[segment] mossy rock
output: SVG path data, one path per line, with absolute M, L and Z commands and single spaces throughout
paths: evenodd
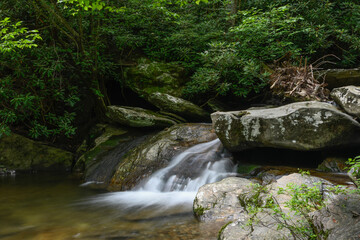
M 145 109 L 136 107 L 116 106 L 107 106 L 107 115 L 111 120 L 124 126 L 139 128 L 163 128 L 171 126 L 177 124 L 178 120 L 169 117 L 155 112 L 150 110 Z
M 194 145 L 214 140 L 216 136 L 212 129 L 211 124 L 178 124 L 162 131 L 154 136 L 147 139 L 144 142 L 128 152 L 121 160 L 111 181 L 109 186 L 109 190 L 128 190 L 134 187 L 143 179 L 149 176 L 157 170 L 167 165 L 175 155 Z
M 137 66 L 126 69 L 125 73 L 126 85 L 132 89 L 132 90 L 140 95 L 145 94 L 150 94 L 154 92 L 159 92 L 166 93 L 170 94 L 174 96 L 181 96 L 182 91 L 184 87 L 186 81 L 185 79 L 184 68 L 175 63 L 167 63 L 152 61 L 144 58 L 140 58 L 138 62 Z
M 210 115 L 204 110 L 198 106 L 186 100 L 164 93 L 156 92 L 151 94 L 147 98 L 148 101 L 163 111 L 170 112 L 181 116 L 191 122 L 210 122 Z
M 1 154 L 0 159 L 0 164 L 10 169 L 19 170 L 70 170 L 73 160 L 73 153 L 60 149 L 46 145 L 44 143 L 32 140 L 14 133 L 9 136 L 5 136 L 0 139 L 0 150 Z

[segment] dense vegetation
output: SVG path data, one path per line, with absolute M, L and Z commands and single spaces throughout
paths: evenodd
M 126 87 L 123 78 L 123 69 L 127 63 L 141 56 L 160 61 L 179 63 L 185 67 L 190 78 L 183 96 L 201 104 L 211 98 L 222 97 L 249 98 L 259 93 L 266 87 L 271 68 L 284 62 L 296 65 L 303 59 L 310 63 L 325 55 L 334 54 L 341 60 L 334 58 L 328 60 L 337 64 L 333 67 L 359 67 L 360 45 L 360 4 L 355 0 L 344 1 L 338 0 L 307 1 L 295 0 L 205 0 L 201 1 L 169 0 L 128 0 L 116 1 L 92 0 L 1 0 L 0 5 L 0 136 L 15 131 L 27 133 L 30 137 L 46 139 L 52 141 L 74 138 L 93 123 L 88 119 L 103 119 L 106 105 L 110 104 L 106 89 L 107 83 L 116 81 L 121 87 Z

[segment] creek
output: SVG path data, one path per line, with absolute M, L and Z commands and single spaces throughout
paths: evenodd
M 77 179 L 59 174 L 21 174 L 14 176 L 0 176 L 0 239 L 12 240 L 19 239 L 137 239 L 216 239 L 217 232 L 221 225 L 200 223 L 193 218 L 192 205 L 197 189 L 204 184 L 217 181 L 235 174 L 236 166 L 235 167 L 218 139 L 210 142 L 197 145 L 174 157 L 167 167 L 156 172 L 152 176 L 141 183 L 131 191 L 107 193 L 101 190 L 92 189 L 80 186 L 81 182 Z

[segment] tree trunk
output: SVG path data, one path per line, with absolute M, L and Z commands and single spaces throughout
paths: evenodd
M 231 26 L 234 26 L 236 24 L 236 20 L 235 16 L 236 14 L 240 9 L 241 4 L 241 0 L 232 0 L 232 4 L 230 13 L 231 21 L 230 19 Z

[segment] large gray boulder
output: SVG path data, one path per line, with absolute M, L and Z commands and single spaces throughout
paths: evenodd
M 348 146 L 352 146 L 360 143 L 360 124 L 350 116 L 340 111 L 330 104 L 321 102 L 310 101 L 290 104 L 276 108 L 255 110 L 251 110 L 228 112 L 216 112 L 211 115 L 215 131 L 224 146 L 231 151 L 241 151 L 247 149 L 259 147 L 267 147 L 298 150 L 317 150 L 335 147 Z
M 169 118 L 169 117 L 152 111 L 136 107 L 112 106 L 107 106 L 107 116 L 113 121 L 122 125 L 132 127 L 138 127 L 159 128 L 163 128 L 171 126 L 178 123 L 177 120 Z
M 342 109 L 349 114 L 357 117 L 360 118 L 360 86 L 345 86 L 347 87 L 342 87 L 333 89 L 331 93 L 331 97 L 333 98 L 336 103 L 340 105 Z
M 110 190 L 128 190 L 132 188 L 142 180 L 149 176 L 157 170 L 166 166 L 175 155 L 194 145 L 210 141 L 216 139 L 216 134 L 213 132 L 211 124 L 179 124 L 167 129 L 148 139 L 144 142 L 128 152 L 120 161 L 119 165 L 117 166 L 116 171 L 111 180 L 109 187 Z
M 185 100 L 165 93 L 156 92 L 151 94 L 147 97 L 148 101 L 163 111 L 174 113 L 178 115 L 183 117 L 189 121 L 193 122 L 210 121 L 210 115 L 204 110 L 198 106 L 190 102 Z
M 70 170 L 73 160 L 73 154 L 67 151 L 49 146 L 41 142 L 35 141 L 14 133 L 9 136 L 5 136 L 0 138 L 0 164 L 9 169 L 20 170 Z
M 259 239 L 257 240 L 268 239 L 293 239 L 293 236 L 287 227 L 279 228 L 279 223 L 284 220 L 271 209 L 263 205 L 262 211 L 258 212 L 255 218 L 250 209 L 246 209 L 246 204 L 250 202 L 262 205 L 271 195 L 275 203 L 278 203 L 284 213 L 292 217 L 289 223 L 293 226 L 301 227 L 304 222 L 304 216 L 298 215 L 291 211 L 286 206 L 286 202 L 290 200 L 291 196 L 284 194 L 278 194 L 279 188 L 285 188 L 290 184 L 294 184 L 299 186 L 303 184 L 311 188 L 315 186 L 324 191 L 333 185 L 328 182 L 319 178 L 295 173 L 288 175 L 282 177 L 272 184 L 265 186 L 261 192 L 257 191 L 249 180 L 238 178 L 228 178 L 216 183 L 208 184 L 199 189 L 197 196 L 194 202 L 194 213 L 198 216 L 197 211 L 202 213 L 202 216 L 198 217 L 201 221 L 208 221 L 222 219 L 227 222 L 220 231 L 218 239 L 225 240 Z M 330 199 L 329 195 L 324 195 L 324 202 Z M 253 201 L 258 198 L 259 200 Z

